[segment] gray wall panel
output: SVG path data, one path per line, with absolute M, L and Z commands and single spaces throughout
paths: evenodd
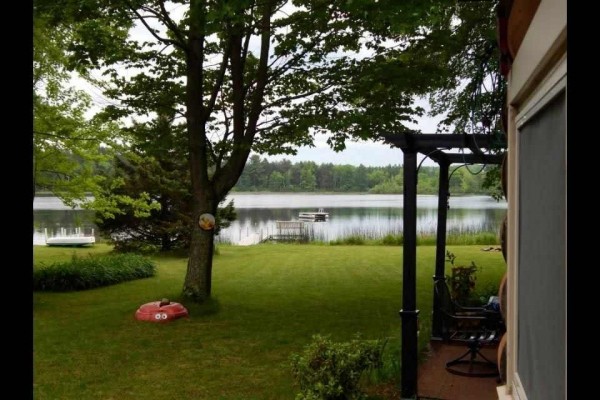
M 563 91 L 520 128 L 519 143 L 519 217 L 520 221 L 518 271 L 518 344 L 517 367 L 524 388 L 529 400 L 561 400 L 566 398 L 565 385 L 566 355 L 566 199 L 566 111 L 565 92 Z

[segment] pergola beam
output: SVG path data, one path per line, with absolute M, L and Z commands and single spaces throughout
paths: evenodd
M 439 164 L 445 163 L 452 164 L 488 164 L 497 165 L 501 164 L 504 156 L 504 154 L 487 154 L 479 153 L 481 154 L 467 153 L 447 153 L 443 151 L 446 149 L 426 148 L 422 148 L 417 151 L 423 154 Z
M 411 149 L 418 152 L 425 153 L 427 149 L 443 148 L 447 149 L 454 148 L 463 148 L 476 149 L 475 154 L 481 151 L 477 149 L 506 148 L 506 142 L 504 138 L 486 134 L 430 134 L 408 133 L 403 133 L 399 134 L 386 134 L 380 135 L 384 142 L 398 148 L 405 149 Z
M 488 164 L 497 165 L 501 164 L 504 156 L 504 154 L 471 154 L 473 153 L 465 154 L 446 154 L 445 155 L 449 164 Z

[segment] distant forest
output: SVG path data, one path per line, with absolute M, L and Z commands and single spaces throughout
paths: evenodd
M 383 167 L 376 167 L 345 165 L 335 165 L 330 163 L 318 164 L 310 161 L 293 163 L 287 159 L 280 161 L 271 162 L 254 154 L 248 161 L 242 174 L 233 190 L 239 192 L 265 191 L 276 192 L 356 192 L 380 194 L 401 194 L 403 190 L 403 167 L 398 165 L 390 165 Z M 482 170 L 482 165 L 462 167 L 452 173 L 458 165 L 450 168 L 451 178 L 449 184 L 450 194 L 491 194 L 490 190 L 482 187 L 485 176 L 492 167 L 486 167 Z M 418 179 L 418 194 L 437 194 L 439 170 L 438 166 L 426 166 L 422 165 L 419 170 Z
M 253 155 L 248 159 L 244 171 L 232 191 L 239 192 L 351 192 L 381 194 L 401 194 L 403 190 L 403 168 L 399 165 L 391 165 L 380 167 L 345 165 L 337 165 L 330 163 L 318 164 L 311 161 L 293 163 L 287 159 L 271 162 L 257 155 Z M 492 194 L 492 190 L 483 187 L 483 183 L 488 172 L 493 171 L 491 166 L 482 169 L 482 165 L 463 166 L 454 171 L 457 165 L 450 168 L 451 177 L 449 184 L 450 194 Z M 438 166 L 429 166 L 421 165 L 418 175 L 418 185 L 417 190 L 419 194 L 437 194 L 439 170 Z M 93 166 L 97 172 L 110 177 L 115 173 L 113 163 L 104 163 Z M 36 194 L 45 195 L 52 193 L 46 187 L 36 186 Z M 83 164 L 82 159 L 72 156 L 78 163 Z

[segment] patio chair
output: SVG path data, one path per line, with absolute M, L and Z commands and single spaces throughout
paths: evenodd
M 439 311 L 443 317 L 442 336 L 447 342 L 462 343 L 469 347 L 467 351 L 459 357 L 446 363 L 446 370 L 454 374 L 466 376 L 481 377 L 498 376 L 497 365 L 485 357 L 480 351 L 482 346 L 490 345 L 498 341 L 505 329 L 501 314 L 492 304 L 480 307 L 464 307 L 453 300 L 445 280 L 441 279 L 434 283 L 434 289 L 439 301 Z

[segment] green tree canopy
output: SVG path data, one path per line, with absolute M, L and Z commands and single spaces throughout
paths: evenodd
M 86 117 L 91 105 L 90 95 L 75 89 L 69 85 L 70 76 L 65 67 L 67 57 L 63 50 L 72 37 L 69 30 L 61 26 L 50 27 L 43 15 L 34 14 L 33 46 L 33 197 L 37 190 L 46 190 L 61 198 L 67 205 L 74 205 L 75 201 L 83 201 L 88 193 L 95 191 L 102 178 L 97 174 L 98 164 L 106 160 L 107 148 L 101 149 L 102 142 L 108 142 L 111 126 Z
M 51 16 L 53 23 L 69 24 L 73 33 L 67 47 L 70 66 L 79 71 L 98 70 L 104 75 L 105 95 L 119 102 L 119 106 L 108 106 L 104 115 L 108 118 L 125 123 L 133 118 L 154 117 L 156 113 L 174 115 L 173 125 L 184 128 L 191 187 L 192 221 L 204 213 L 216 214 L 218 205 L 237 182 L 252 150 L 260 154 L 294 154 L 296 146 L 311 145 L 315 134 L 326 134 L 333 150 L 344 150 L 346 140 L 377 140 L 382 133 L 409 131 L 408 124 L 424 112 L 412 99 L 439 90 L 451 91 L 463 76 L 456 70 L 448 69 L 446 61 L 474 43 L 456 42 L 433 56 L 427 45 L 448 39 L 437 33 L 463 25 L 466 18 L 491 17 L 490 10 L 482 7 L 472 13 L 462 13 L 463 6 L 449 1 L 417 0 L 397 1 L 335 0 L 178 0 L 167 2 L 160 0 L 36 0 L 36 7 Z M 203 300 L 210 296 L 214 232 L 202 230 L 192 222 L 190 255 L 183 291 L 190 298 Z M 139 40 L 128 34 L 133 26 L 147 29 L 147 39 Z M 337 175 L 347 172 L 342 168 L 333 168 L 333 186 Z M 298 184 L 302 183 L 302 171 L 298 171 Z

